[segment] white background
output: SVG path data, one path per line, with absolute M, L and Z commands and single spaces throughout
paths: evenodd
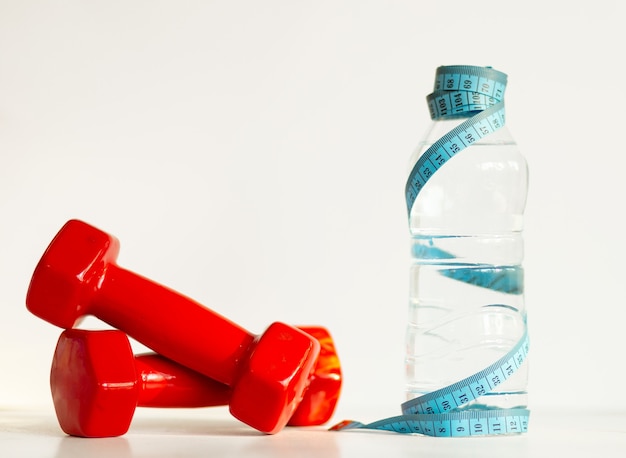
M 324 325 L 332 332 L 342 360 L 345 382 L 338 415 L 351 417 L 351 406 L 383 405 L 396 415 L 403 397 L 403 348 L 409 257 L 403 190 L 408 159 L 429 121 L 425 97 L 431 90 L 436 66 L 455 64 L 490 65 L 510 75 L 506 98 L 508 126 L 528 159 L 531 173 L 526 223 L 526 295 L 531 335 L 531 407 L 626 408 L 618 368 L 623 358 L 624 286 L 622 264 L 625 253 L 623 142 L 624 101 L 624 2 L 605 0 L 449 1 L 0 1 L 0 408 L 50 405 L 48 379 L 50 360 L 60 330 L 30 315 L 23 302 L 32 270 L 54 234 L 70 218 L 81 218 L 119 237 L 122 246 L 119 264 L 180 291 L 259 334 L 272 321 Z M 87 319 L 83 327 L 104 327 L 96 319 Z

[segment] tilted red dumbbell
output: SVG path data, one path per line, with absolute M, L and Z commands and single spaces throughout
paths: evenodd
M 106 437 L 124 435 L 129 428 L 136 406 L 147 407 L 202 407 L 226 405 L 230 398 L 230 390 L 228 386 L 215 381 L 154 353 L 134 355 L 126 334 L 117 330 L 92 331 L 79 329 L 70 329 L 63 332 L 59 338 L 53 358 L 50 376 L 50 385 L 56 413 L 61 428 L 66 434 L 83 437 Z M 340 393 L 341 373 L 339 362 L 330 334 L 323 327 L 299 327 L 320 341 L 321 351 L 315 369 L 311 375 L 311 382 L 300 404 L 288 424 L 294 426 L 306 426 L 323 424 L 331 417 Z
M 47 248 L 35 269 L 27 292 L 26 307 L 35 315 L 61 328 L 71 329 L 86 315 L 92 315 L 122 331 L 154 351 L 180 364 L 231 387 L 229 410 L 236 418 L 258 430 L 270 434 L 276 433 L 284 427 L 300 403 L 320 351 L 320 345 L 317 340 L 300 330 L 279 322 L 272 323 L 262 335 L 254 335 L 224 317 L 181 294 L 116 265 L 115 261 L 119 251 L 119 241 L 114 237 L 79 220 L 70 220 L 60 230 Z

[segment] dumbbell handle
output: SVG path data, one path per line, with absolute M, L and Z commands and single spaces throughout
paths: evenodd
M 118 328 L 154 351 L 202 374 L 227 385 L 232 385 L 237 372 L 236 366 L 254 342 L 255 337 L 233 322 L 189 298 L 117 265 L 110 262 L 105 272 L 99 279 L 96 293 L 87 311 L 114 327 Z
M 152 353 L 143 353 L 135 356 L 135 366 L 139 385 L 137 405 L 141 407 L 166 408 L 190 408 L 228 405 L 230 397 L 230 388 L 226 385 L 213 380 L 170 361 L 160 355 Z

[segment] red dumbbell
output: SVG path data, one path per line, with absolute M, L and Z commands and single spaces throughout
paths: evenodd
M 149 354 L 134 358 L 129 340 L 123 332 L 115 330 L 93 331 L 71 329 L 63 332 L 58 340 L 51 367 L 50 384 L 55 411 L 62 430 L 69 435 L 84 437 L 103 437 L 118 436 L 126 433 L 137 405 L 160 407 L 185 407 L 226 405 L 230 396 L 230 388 L 156 354 Z
M 71 219 L 61 229 L 49 245 L 34 271 L 26 297 L 26 307 L 35 315 L 61 328 L 72 328 L 86 315 L 92 315 L 117 328 L 163 356 L 231 387 L 229 407 L 231 414 L 243 422 L 262 432 L 274 435 L 284 427 L 301 401 L 320 350 L 319 341 L 300 330 L 279 322 L 271 324 L 261 336 L 254 335 L 227 319 L 187 297 L 118 266 L 115 262 L 119 251 L 119 241 L 114 237 L 81 221 Z
M 85 437 L 103 437 L 118 436 L 127 433 L 136 406 L 149 407 L 202 407 L 226 405 L 230 397 L 229 387 L 156 354 L 133 355 L 129 340 L 123 332 L 115 330 L 93 331 L 71 329 L 63 332 L 58 341 L 52 363 L 50 383 L 54 406 L 61 429 L 69 435 Z M 320 340 L 321 352 L 314 371 L 311 376 L 311 383 L 302 401 L 288 424 L 294 426 L 318 425 L 326 422 L 333 413 L 341 388 L 341 374 L 339 362 L 331 337 L 326 329 L 319 327 L 301 327 L 301 329 Z

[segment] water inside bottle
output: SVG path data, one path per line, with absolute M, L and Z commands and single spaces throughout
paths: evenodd
M 523 336 L 526 329 L 526 314 L 523 298 L 523 268 L 518 264 L 496 264 L 471 262 L 473 251 L 481 252 L 481 259 L 499 258 L 501 250 L 510 254 L 520 249 L 521 234 L 449 237 L 413 236 L 412 241 L 413 262 L 410 271 L 411 285 L 406 343 L 407 399 L 411 399 L 455 383 L 488 367 L 509 352 Z M 463 408 L 508 408 L 526 405 L 527 362 L 524 362 L 517 372 L 491 392 L 467 405 Z M 464 253 L 464 256 L 454 256 L 455 251 Z

